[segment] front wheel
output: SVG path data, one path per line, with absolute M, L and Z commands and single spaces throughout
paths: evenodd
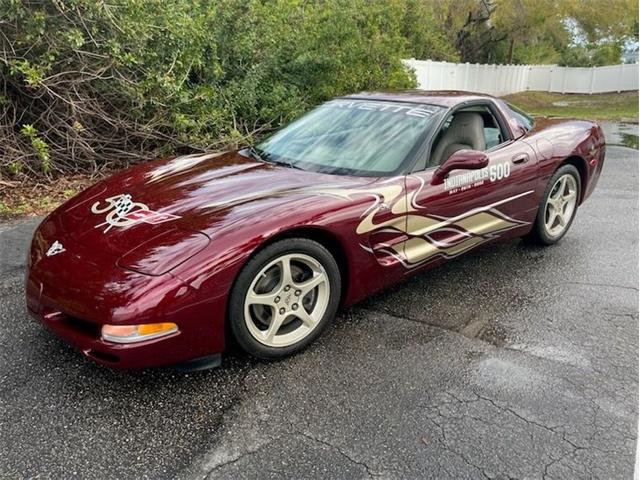
M 542 245 L 551 245 L 559 241 L 566 233 L 574 220 L 578 205 L 581 189 L 580 175 L 576 168 L 572 165 L 567 164 L 560 167 L 551 178 L 544 193 L 532 231 L 529 235 L 529 238 Z
M 292 238 L 279 241 L 263 249 L 247 262 L 240 273 L 231 293 L 229 309 L 229 324 L 234 338 L 246 352 L 258 358 L 273 359 L 284 357 L 302 349 L 320 335 L 335 316 L 339 303 L 341 288 L 340 272 L 333 256 L 319 243 L 305 238 Z

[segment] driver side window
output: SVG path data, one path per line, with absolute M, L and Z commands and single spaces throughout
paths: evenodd
M 491 149 L 505 142 L 507 138 L 491 110 L 486 106 L 479 105 L 457 111 L 449 116 L 434 141 L 427 167 L 433 167 L 443 164 L 455 151 L 466 149 L 484 151 Z

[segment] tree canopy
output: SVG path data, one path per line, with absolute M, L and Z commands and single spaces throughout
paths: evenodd
M 436 2 L 422 2 L 423 8 L 430 10 L 438 25 L 444 26 L 444 34 L 463 62 L 496 63 L 556 63 L 573 66 L 588 66 L 620 63 L 620 51 L 626 42 L 638 39 L 638 0 L 516 0 L 443 0 Z

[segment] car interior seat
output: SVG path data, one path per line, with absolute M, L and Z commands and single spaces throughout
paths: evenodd
M 444 132 L 433 150 L 431 156 L 429 163 L 430 167 L 439 165 L 451 156 L 454 152 L 464 149 L 468 149 L 484 151 L 486 147 L 484 131 L 484 121 L 481 114 L 473 112 L 461 112 L 454 115 L 449 126 Z

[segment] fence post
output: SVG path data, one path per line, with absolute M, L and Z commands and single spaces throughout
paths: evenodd
M 620 93 L 621 91 L 621 85 L 623 81 L 624 71 L 624 64 L 620 64 L 619 67 L 619 71 L 617 85 L 617 93 Z
M 594 66 L 592 67 L 591 68 L 591 73 L 589 91 L 589 95 L 593 94 L 594 93 L 593 88 L 594 90 L 595 75 L 596 71 L 596 67 Z
M 469 86 L 470 78 L 470 63 L 468 62 L 466 62 L 465 70 L 465 74 L 464 89 L 468 91 L 470 90 Z
M 432 66 L 432 61 L 427 59 L 426 64 L 424 70 L 423 69 L 424 75 L 424 81 L 425 79 L 424 85 L 420 85 L 421 88 L 426 89 L 430 89 L 430 83 L 431 73 L 433 69 Z
M 563 67 L 563 77 L 562 90 L 562 94 L 565 94 L 566 92 L 566 86 L 567 68 L 569 67 Z

